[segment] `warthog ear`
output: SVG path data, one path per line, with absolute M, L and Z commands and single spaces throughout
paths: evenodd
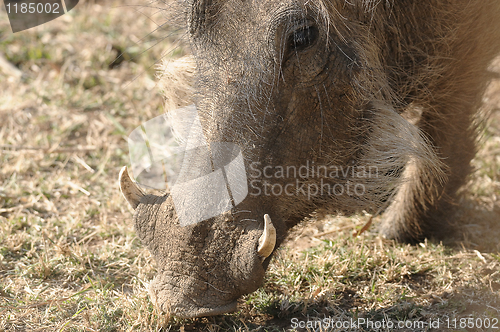
M 122 194 L 128 202 L 135 210 L 139 204 L 141 199 L 144 195 L 143 191 L 142 191 L 134 181 L 132 181 L 128 173 L 127 166 L 124 166 L 121 170 L 119 174 L 119 184 Z

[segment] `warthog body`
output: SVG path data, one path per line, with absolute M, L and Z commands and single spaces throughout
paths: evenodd
M 171 7 L 185 22 L 196 66 L 193 75 L 193 97 L 207 142 L 232 142 L 241 148 L 248 177 L 249 195 L 231 210 L 194 225 L 180 226 L 171 195 L 143 195 L 124 171 L 121 178 L 122 192 L 135 209 L 134 220 L 138 235 L 156 258 L 159 273 L 151 284 L 151 295 L 163 309 L 181 317 L 190 317 L 219 314 L 235 310 L 237 298 L 257 289 L 261 284 L 274 247 L 271 228 L 263 240 L 264 214 L 270 216 L 276 232 L 276 248 L 283 241 L 289 228 L 314 211 L 349 214 L 364 210 L 374 213 L 385 211 L 381 231 L 387 237 L 405 241 L 413 241 L 437 234 L 449 221 L 456 193 L 471 170 L 470 161 L 475 153 L 476 129 L 474 119 L 489 79 L 488 66 L 500 50 L 500 2 L 496 0 L 425 0 L 421 1 L 315 0 L 310 1 L 292 0 L 241 1 L 237 0 L 189 0 Z

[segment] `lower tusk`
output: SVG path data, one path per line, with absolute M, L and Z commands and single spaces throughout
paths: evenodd
M 259 239 L 259 246 L 257 251 L 259 256 L 260 256 L 264 259 L 270 256 L 273 251 L 275 247 L 276 241 L 276 230 L 272 223 L 271 219 L 268 214 L 264 214 L 264 229 L 263 233 Z

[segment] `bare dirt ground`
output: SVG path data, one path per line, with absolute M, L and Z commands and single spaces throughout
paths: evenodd
M 377 221 L 358 238 L 351 235 L 366 224 L 370 216 L 311 218 L 291 232 L 288 240 L 271 262 L 264 287 L 240 300 L 238 312 L 228 315 L 190 320 L 178 320 L 158 311 L 147 297 L 147 284 L 155 274 L 155 263 L 136 237 L 131 220 L 132 215 L 118 188 L 117 177 L 121 167 L 129 163 L 126 137 L 138 125 L 164 112 L 162 97 L 156 82 L 155 67 L 160 60 L 180 57 L 188 52 L 178 41 L 182 33 L 171 30 L 155 9 L 137 5 L 137 1 L 83 1 L 69 14 L 42 26 L 12 35 L 4 10 L 0 14 L 0 331 L 291 331 L 428 331 L 500 331 L 500 145 L 500 79 L 494 79 L 485 97 L 485 104 L 492 112 L 473 164 L 476 168 L 457 207 L 457 232 L 441 243 L 429 240 L 414 246 L 399 244 L 379 238 L 376 233 Z M 331 324 L 361 319 L 377 322 L 404 322 L 404 328 L 380 328 L 365 325 L 340 329 L 320 326 L 301 328 L 299 322 L 330 319 Z M 491 69 L 500 74 L 500 61 Z M 439 327 L 428 325 L 438 320 Z

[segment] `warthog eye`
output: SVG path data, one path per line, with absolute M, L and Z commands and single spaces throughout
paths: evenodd
M 319 32 L 316 26 L 303 26 L 294 31 L 290 36 L 288 42 L 289 49 L 298 51 L 303 50 L 314 44 L 317 39 L 319 35 Z

